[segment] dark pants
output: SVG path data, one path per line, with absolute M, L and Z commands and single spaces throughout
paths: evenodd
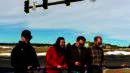
M 13 73 L 28 73 L 28 71 L 26 70 L 21 70 L 17 69 L 13 71 L 15 72 Z
M 29 73 L 27 69 L 25 68 L 14 68 L 14 73 Z
M 85 73 L 85 71 L 69 71 L 66 73 L 77 73 L 75 72 L 81 73 Z
M 20 67 L 22 68 L 18 67 L 16 68 L 14 68 L 14 73 L 34 73 L 34 71 L 32 70 L 28 70 L 27 67 Z
M 89 66 L 87 69 L 87 73 L 103 73 L 102 67 L 100 66 Z
M 75 73 L 76 72 L 81 73 L 85 73 L 85 68 L 74 69 L 68 68 L 68 72 L 66 73 Z

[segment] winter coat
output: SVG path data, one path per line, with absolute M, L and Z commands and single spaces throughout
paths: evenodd
M 21 41 L 18 41 L 20 42 L 16 45 L 15 49 L 14 47 L 11 53 L 11 65 L 16 69 L 27 69 L 28 66 L 31 66 L 35 68 L 39 66 L 39 64 L 38 59 L 36 53 L 34 49 L 29 42 L 28 44 L 27 44 Z
M 57 51 L 56 49 L 57 48 L 53 46 L 49 48 L 46 55 L 46 66 L 45 64 L 46 71 L 44 72 L 49 73 L 61 73 L 63 72 L 59 69 L 57 69 L 57 65 L 60 65 L 64 67 L 62 68 L 67 68 L 67 66 L 66 62 L 65 57 L 62 53 Z

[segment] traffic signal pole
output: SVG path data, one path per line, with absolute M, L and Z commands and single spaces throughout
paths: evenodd
M 48 0 L 43 0 L 43 3 L 39 5 L 36 5 L 36 8 L 41 7 L 45 8 L 43 9 L 48 9 L 48 6 L 60 4 L 64 4 L 65 2 L 66 6 L 69 6 L 71 2 L 75 2 L 82 1 L 84 0 L 68 0 L 60 1 L 49 3 L 48 4 Z M 27 0 L 25 1 L 25 5 L 24 9 L 25 13 L 29 13 L 29 9 L 33 8 L 33 6 L 29 6 L 29 0 Z

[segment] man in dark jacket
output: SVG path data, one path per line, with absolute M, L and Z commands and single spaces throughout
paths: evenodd
M 36 53 L 33 47 L 31 46 L 30 41 L 32 39 L 31 32 L 28 30 L 24 30 L 21 35 L 21 41 L 19 41 L 19 42 L 13 50 L 12 49 L 11 56 L 11 64 L 14 68 L 14 72 L 17 73 L 28 73 L 28 69 L 35 68 L 39 67 L 39 64 Z
M 80 73 L 84 73 L 85 71 L 85 67 L 87 64 L 87 60 L 88 62 L 87 57 L 87 50 L 84 46 L 86 40 L 83 36 L 79 36 L 79 38 L 78 36 L 75 44 L 71 46 L 72 45 L 67 46 L 67 56 L 68 70 L 69 68 L 68 73 L 74 73 L 72 72 L 76 71 Z

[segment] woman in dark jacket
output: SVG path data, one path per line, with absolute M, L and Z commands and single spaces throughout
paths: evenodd
M 31 45 L 30 43 L 31 37 L 32 39 L 31 32 L 28 30 L 24 30 L 21 35 L 21 41 L 19 41 L 19 42 L 13 50 L 12 49 L 11 56 L 11 64 L 14 68 L 15 73 L 28 73 L 28 69 L 32 68 L 36 68 L 39 67 L 39 64 L 36 53 L 34 49 Z
M 49 73 L 61 73 L 63 72 L 59 69 L 67 68 L 67 66 L 65 58 L 65 41 L 63 37 L 59 37 L 54 45 L 48 49 L 46 56 L 46 67 L 45 65 L 46 71 L 44 72 Z

